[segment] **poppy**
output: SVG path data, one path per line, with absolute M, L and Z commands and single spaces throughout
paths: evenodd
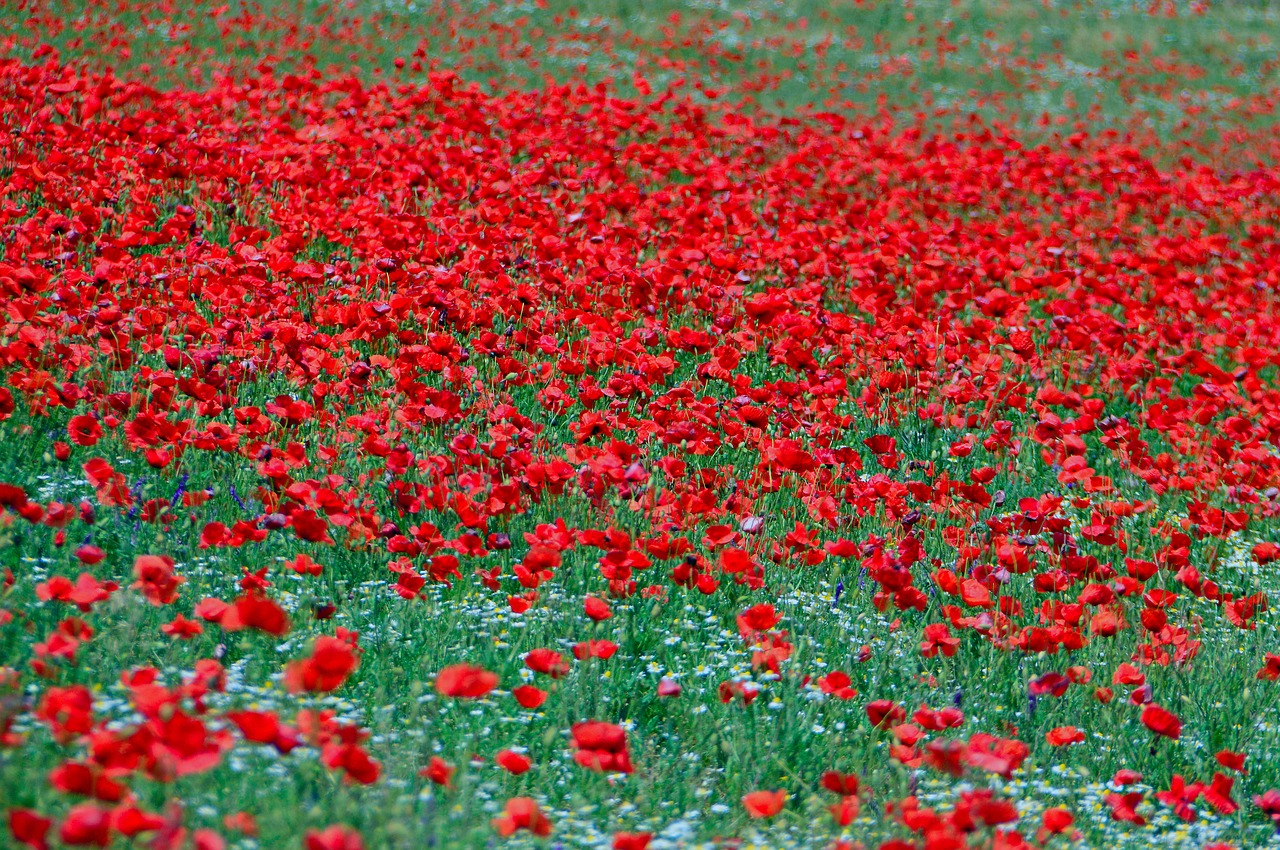
M 622 727 L 609 723 L 597 721 L 589 721 L 572 725 L 571 732 L 575 748 L 574 759 L 579 765 L 595 771 L 629 773 L 633 770 L 627 745 L 626 732 Z
M 531 685 L 522 685 L 512 689 L 512 694 L 523 708 L 532 710 L 537 708 L 544 704 L 548 696 L 547 692 Z
M 476 665 L 458 664 L 445 667 L 437 674 L 435 687 L 440 694 L 451 697 L 471 699 L 481 698 L 489 694 L 498 684 L 498 675 Z
M 1176 740 L 1180 737 L 1182 724 L 1180 719 L 1171 712 L 1153 703 L 1149 703 L 1144 707 L 1141 717 L 1141 721 L 1146 727 L 1157 735 Z
M 320 830 L 308 830 L 304 836 L 303 843 L 305 850 L 364 850 L 364 843 L 360 834 L 353 829 L 342 825 L 332 825 Z
M 742 804 L 748 815 L 753 818 L 770 818 L 776 816 L 784 807 L 788 797 L 787 792 L 780 790 L 762 790 L 749 793 L 742 798 Z
M 300 661 L 292 662 L 286 667 L 285 678 L 286 687 L 292 691 L 328 692 L 338 689 L 359 666 L 359 654 L 352 637 L 349 633 L 344 637 L 320 636 L 315 642 L 310 656 Z
M 492 820 L 492 826 L 500 836 L 507 837 L 520 830 L 525 830 L 536 836 L 545 836 L 550 834 L 552 825 L 532 798 L 525 797 L 517 797 L 506 800 L 503 814 Z
M 176 600 L 178 587 L 185 582 L 185 578 L 174 574 L 174 561 L 166 556 L 142 555 L 135 560 L 134 569 L 135 580 L 133 587 L 141 591 L 151 604 L 159 606 L 171 604 Z
M 534 649 L 525 655 L 525 664 L 530 670 L 548 675 L 552 678 L 559 678 L 569 672 L 569 665 L 560 654 L 548 649 Z
M 531 760 L 526 756 L 505 748 L 494 757 L 495 763 L 514 775 L 520 775 L 528 771 L 532 765 Z
M 419 775 L 429 780 L 433 783 L 448 788 L 452 786 L 452 780 L 457 769 L 439 756 L 432 756 L 427 767 L 419 771 Z
M 8 823 L 10 834 L 16 842 L 36 850 L 45 850 L 48 846 L 46 836 L 53 823 L 51 819 L 42 816 L 33 810 L 20 808 L 10 808 L 8 814 Z
M 1050 746 L 1059 747 L 1066 746 L 1072 744 L 1084 742 L 1085 738 L 1084 732 L 1076 727 L 1072 726 L 1064 726 L 1055 728 L 1046 733 L 1046 741 Z

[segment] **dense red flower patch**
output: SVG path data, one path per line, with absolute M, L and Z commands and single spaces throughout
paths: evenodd
M 1271 166 L 1234 167 L 1225 148 L 1198 159 L 1142 149 L 1114 133 L 1079 133 L 1053 144 L 977 119 L 937 133 L 898 114 L 780 118 L 673 88 L 625 98 L 609 87 L 563 84 L 488 93 L 446 70 L 423 70 L 421 82 L 372 82 L 342 73 L 259 73 L 168 90 L 45 55 L 0 61 L 0 365 L 0 560 L 0 782 L 11 840 L 22 846 L 226 847 L 255 838 L 326 850 L 553 835 L 588 846 L 655 847 L 760 829 L 779 845 L 799 840 L 900 848 L 1064 846 L 1074 840 L 1262 842 L 1280 820 L 1274 567 L 1280 542 L 1280 174 Z

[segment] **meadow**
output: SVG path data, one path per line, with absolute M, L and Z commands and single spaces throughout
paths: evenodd
M 1280 843 L 1280 635 L 1269 598 L 1280 593 L 1280 59 L 1280 11 L 1262 2 L 565 3 L 23 0 L 0 7 L 0 792 L 0 846 L 348 850 L 387 848 L 796 848 L 932 850 L 1100 847 L 1247 848 Z

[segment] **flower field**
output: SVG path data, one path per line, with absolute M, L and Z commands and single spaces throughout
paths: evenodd
M 0 9 L 0 788 L 0 846 L 361 850 L 384 848 L 806 848 L 906 850 L 1267 846 L 1280 838 L 1280 468 L 1280 13 L 1263 3 L 950 3 L 480 3 L 25 0 Z

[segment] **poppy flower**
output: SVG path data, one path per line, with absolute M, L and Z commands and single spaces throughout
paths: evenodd
M 989 590 L 975 579 L 966 579 L 960 583 L 960 591 L 961 597 L 965 604 L 971 607 L 984 608 L 989 608 L 995 605 Z
M 1275 681 L 1280 678 L 1280 654 L 1267 653 L 1264 658 L 1264 665 L 1256 672 L 1256 679 L 1264 681 Z
M 46 836 L 52 824 L 52 820 L 42 816 L 33 810 L 20 808 L 11 808 L 8 813 L 8 823 L 10 834 L 16 842 L 36 850 L 47 850 L 48 846 Z
M 1112 781 L 1116 785 L 1122 786 L 1140 783 L 1143 779 L 1143 775 L 1135 770 L 1122 768 L 1118 770 L 1114 775 Z
M 1014 770 L 1018 769 L 1029 753 L 1027 745 L 1017 739 L 1001 738 L 984 733 L 975 733 L 970 738 L 963 757 L 966 763 L 972 766 L 1007 778 Z
M 762 790 L 749 793 L 742 798 L 742 804 L 748 815 L 753 818 L 770 818 L 776 816 L 784 807 L 788 796 L 786 792 L 781 790 Z
M 611 618 L 613 615 L 608 603 L 597 597 L 587 597 L 584 602 L 584 610 L 587 617 L 594 621 L 598 622 Z
M 286 668 L 285 677 L 286 687 L 291 691 L 329 692 L 338 689 L 359 666 L 359 656 L 352 637 L 349 633 L 344 637 L 320 636 L 315 642 L 310 657 L 290 663 Z
M 851 699 L 859 693 L 851 687 L 851 678 L 846 674 L 839 671 L 834 671 L 816 680 L 820 689 L 823 693 L 835 696 L 843 700 Z
M 745 706 L 750 706 L 760 692 L 759 686 L 751 682 L 728 681 L 722 682 L 718 687 L 718 695 L 721 702 L 727 704 L 731 702 L 736 698 Z
M 836 824 L 842 827 L 847 827 L 856 820 L 860 810 L 860 802 L 856 796 L 844 796 L 836 803 L 829 806 L 828 810 Z
M 574 759 L 579 765 L 595 771 L 629 773 L 633 771 L 628 750 L 625 729 L 614 724 L 597 721 L 590 721 L 575 724 L 570 728 L 575 748 Z
M 1181 732 L 1181 720 L 1174 714 L 1154 703 L 1149 703 L 1144 707 L 1141 717 L 1141 722 L 1155 734 L 1175 740 L 1179 739 Z
M 868 703 L 865 708 L 867 716 L 874 728 L 885 729 L 894 722 L 900 721 L 906 717 L 906 709 L 890 700 L 880 699 Z
M 279 605 L 259 592 L 253 591 L 242 595 L 223 610 L 219 621 L 223 629 L 231 632 L 247 629 L 253 629 L 274 636 L 282 636 L 290 631 L 290 623 L 287 615 Z
M 58 837 L 62 843 L 72 846 L 93 846 L 104 848 L 111 843 L 114 831 L 110 812 L 93 804 L 86 803 L 75 806 L 69 810 L 59 826 Z
M 525 655 L 525 664 L 530 670 L 548 675 L 552 678 L 559 678 L 569 672 L 569 665 L 560 654 L 548 649 L 534 649 Z
M 1029 693 L 1034 696 L 1050 695 L 1060 697 L 1065 694 L 1071 683 L 1070 679 L 1061 673 L 1051 672 L 1032 679 L 1028 687 Z
M 821 778 L 821 786 L 827 790 L 842 796 L 856 796 L 860 789 L 860 781 L 857 775 L 851 774 L 843 774 L 836 771 L 826 771 Z
M 612 850 L 647 850 L 653 837 L 653 833 L 645 832 L 636 833 L 626 832 L 616 832 L 611 843 Z
M 923 657 L 930 658 L 940 654 L 946 657 L 953 657 L 958 650 L 960 642 L 958 638 L 952 636 L 948 625 L 944 623 L 935 623 L 925 627 L 923 633 L 924 638 L 920 644 L 920 652 Z
M 445 667 L 437 674 L 435 688 L 441 695 L 457 698 L 478 699 L 488 695 L 498 684 L 498 676 L 478 666 L 464 663 Z
M 547 692 L 531 685 L 522 685 L 512 689 L 512 694 L 520 705 L 526 709 L 535 709 L 544 704 L 548 696 Z
M 83 414 L 72 417 L 68 425 L 68 440 L 75 445 L 85 447 L 90 447 L 96 444 L 101 438 L 103 434 L 102 428 L 96 419 L 92 416 Z
M 360 834 L 353 829 L 342 825 L 332 825 L 320 830 L 310 830 L 305 834 L 303 843 L 305 850 L 364 850 L 364 843 Z
M 176 600 L 178 587 L 185 582 L 185 578 L 174 575 L 174 561 L 166 556 L 142 555 L 135 560 L 134 569 L 135 580 L 133 587 L 141 591 L 151 604 L 159 606 L 171 604 Z
M 223 819 L 223 824 L 228 830 L 239 833 L 248 837 L 256 837 L 259 831 L 256 820 L 253 815 L 247 812 L 242 811 L 226 815 Z
M 161 626 L 161 633 L 184 640 L 189 640 L 203 633 L 203 626 L 197 621 L 190 620 L 179 613 L 169 622 Z
M 1204 799 L 1220 814 L 1226 816 L 1232 815 L 1239 809 L 1239 805 L 1231 796 L 1234 780 L 1230 777 L 1220 772 L 1215 772 L 1208 786 L 1200 785 L 1200 792 Z
M 1056 807 L 1045 810 L 1042 815 L 1042 829 L 1043 837 L 1039 838 L 1042 842 L 1047 835 L 1057 835 L 1066 833 L 1074 824 L 1074 818 L 1071 812 L 1064 808 Z
M 525 830 L 536 836 L 545 836 L 550 834 L 552 825 L 532 798 L 525 797 L 515 797 L 507 800 L 502 815 L 492 820 L 492 826 L 500 836 L 507 837 L 520 830 Z
M 1137 826 L 1145 826 L 1146 818 L 1136 812 L 1136 808 L 1143 800 L 1143 794 L 1136 792 L 1131 792 L 1126 794 L 1108 793 L 1106 797 L 1106 801 L 1111 810 L 1111 819 L 1118 821 L 1131 823 Z
M 299 575 L 318 576 L 323 572 L 323 568 L 321 564 L 317 563 L 305 553 L 299 553 L 291 560 L 286 562 L 286 566 Z
M 589 658 L 606 659 L 611 658 L 617 651 L 618 645 L 612 641 L 604 640 L 589 640 L 574 645 L 573 652 L 576 659 L 583 660 Z
M 527 756 L 517 753 L 509 749 L 503 749 L 494 758 L 495 763 L 514 775 L 520 775 L 531 769 L 532 763 Z
M 1280 830 L 1280 790 L 1270 789 L 1260 795 L 1255 795 L 1252 799 L 1254 805 L 1270 818 L 1273 824 Z
M 1202 786 L 1198 783 L 1194 783 L 1188 786 L 1183 776 L 1176 774 L 1172 778 L 1170 788 L 1156 793 L 1157 800 L 1173 809 L 1175 815 L 1185 821 L 1190 822 L 1196 820 L 1197 814 L 1192 805 L 1201 794 Z
M 452 779 L 457 769 L 439 756 L 432 756 L 427 766 L 419 771 L 419 776 L 426 778 L 433 783 L 448 788 L 452 786 Z
M 237 726 L 247 741 L 274 746 L 281 754 L 286 754 L 299 745 L 300 739 L 297 731 L 283 724 L 273 712 L 255 711 L 244 710 L 229 712 L 225 716 Z
M 1245 754 L 1223 749 L 1215 754 L 1215 760 L 1224 767 L 1240 773 L 1248 773 L 1244 766 L 1245 758 Z
M 1046 733 L 1046 741 L 1051 746 L 1060 747 L 1076 743 L 1082 743 L 1085 739 L 1085 735 L 1083 731 L 1073 726 L 1064 726 L 1055 728 Z
M 740 634 L 746 637 L 758 632 L 763 632 L 771 629 L 780 621 L 780 617 L 771 604 L 761 603 L 745 610 L 737 616 L 737 622 Z
M 166 829 L 173 823 L 162 816 L 145 812 L 133 806 L 122 806 L 114 810 L 112 814 L 114 828 L 126 837 L 133 837 L 140 833 Z
M 105 560 L 106 554 L 100 547 L 90 544 L 83 544 L 76 548 L 74 553 L 77 559 L 86 564 L 91 566 L 100 563 Z

